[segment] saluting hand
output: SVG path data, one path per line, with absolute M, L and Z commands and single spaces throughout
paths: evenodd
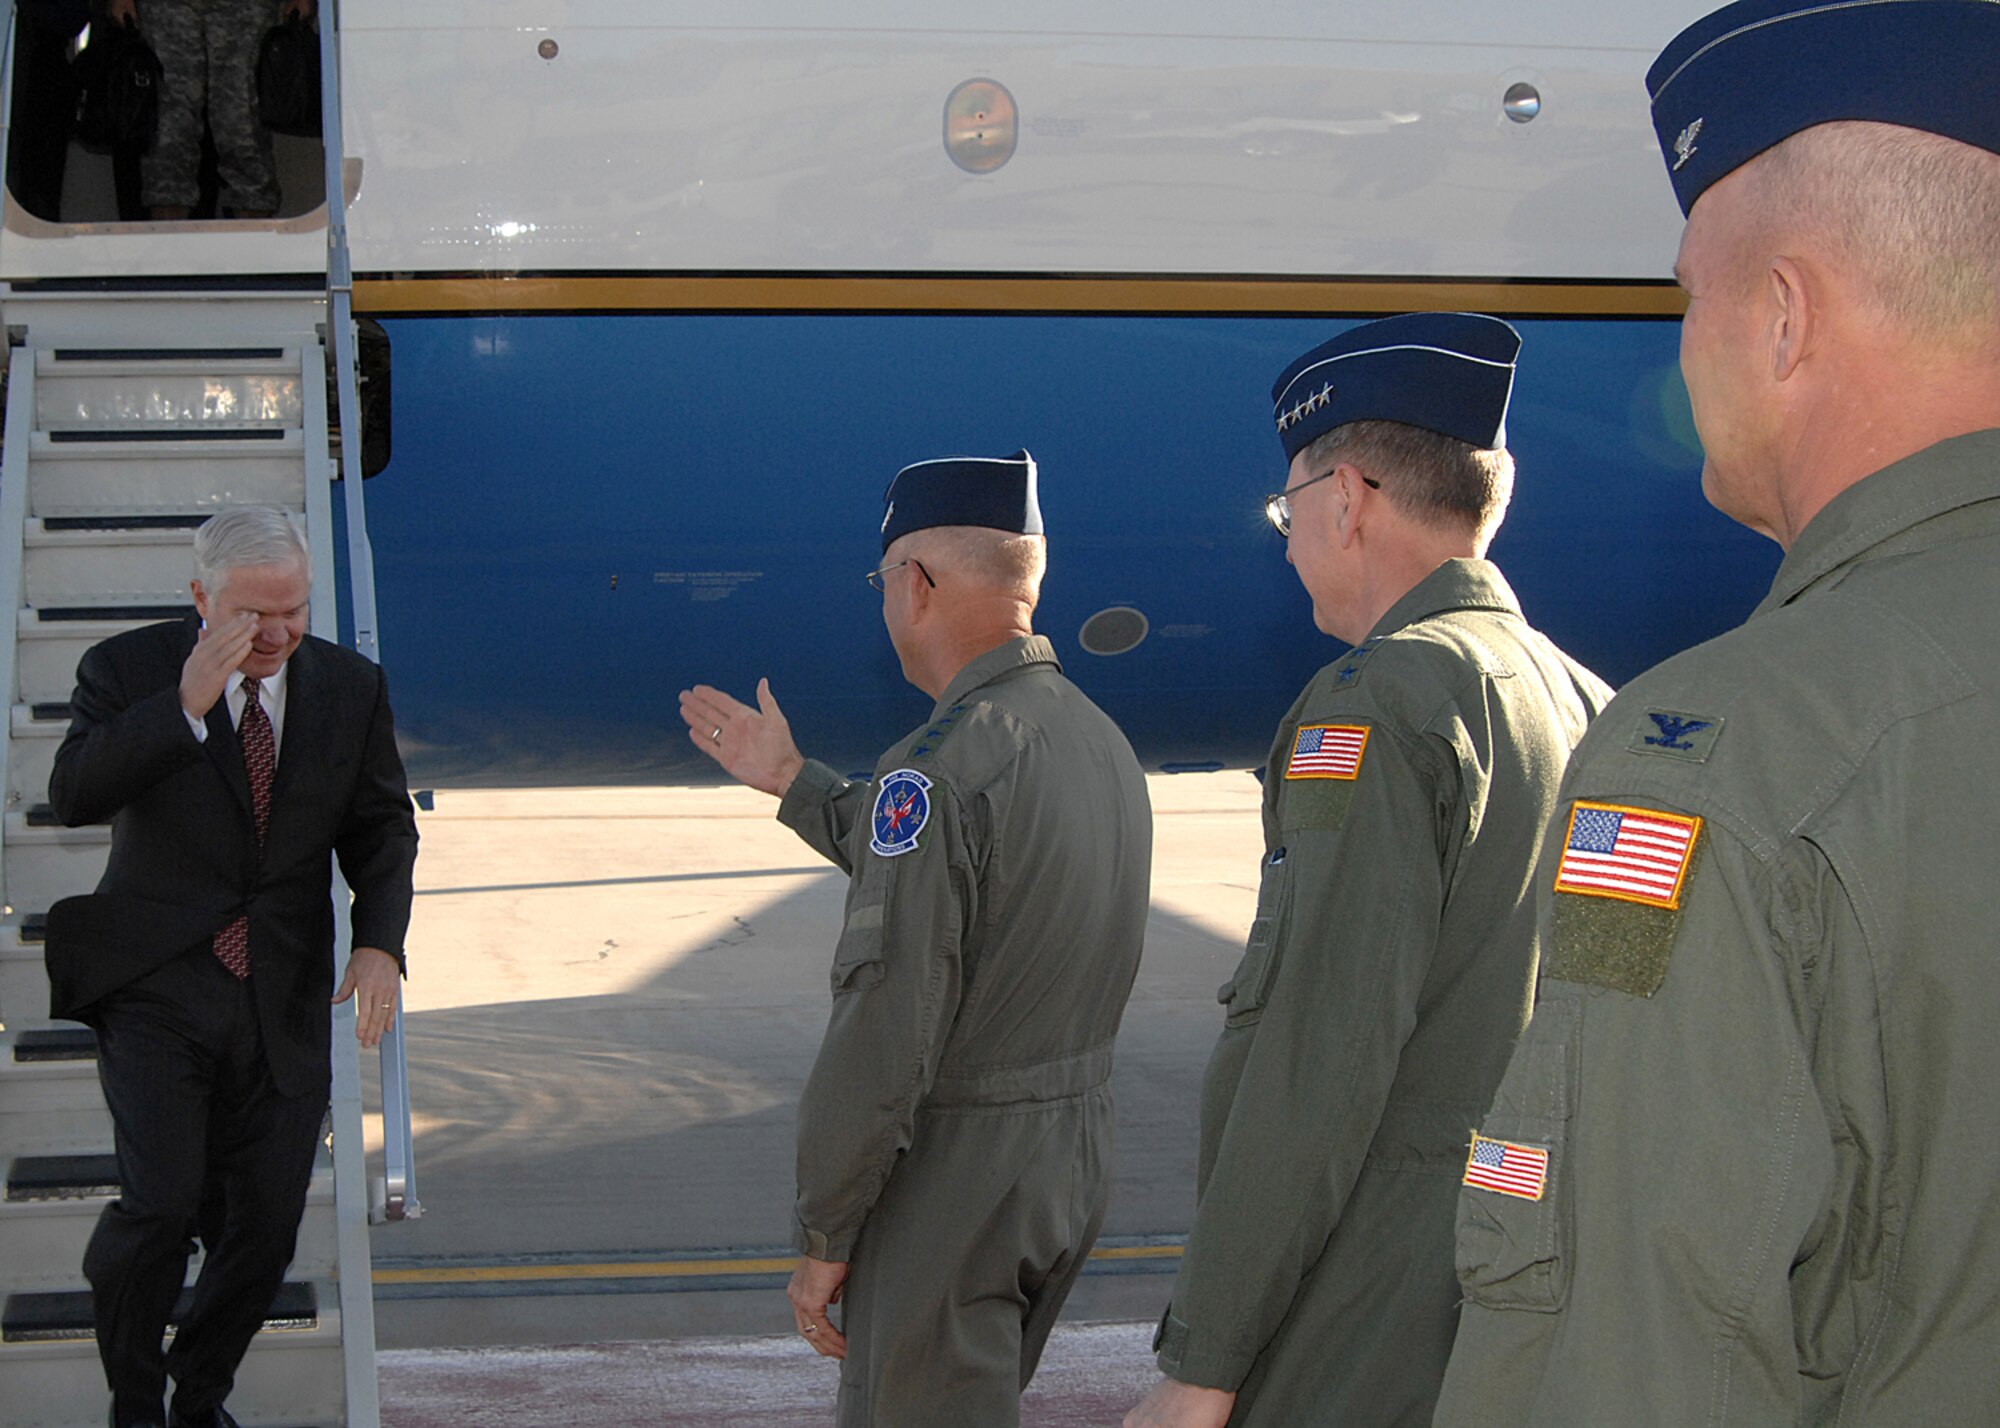
M 1237 1396 L 1234 1392 L 1186 1384 L 1165 1377 L 1123 1420 L 1123 1428 L 1225 1428 Z
M 760 679 L 757 689 L 758 709 L 753 709 L 725 693 L 703 684 L 680 693 L 680 708 L 692 742 L 740 782 L 781 798 L 803 765 L 803 759 L 792 737 L 788 722 L 771 693 L 767 679 Z
M 257 617 L 246 612 L 219 626 L 207 626 L 199 631 L 197 643 L 184 664 L 179 688 L 182 709 L 194 720 L 203 720 L 224 693 L 229 677 L 249 655 L 257 625 Z

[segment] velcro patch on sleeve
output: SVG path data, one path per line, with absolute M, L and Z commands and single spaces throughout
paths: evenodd
M 1558 872 L 1541 968 L 1542 976 L 1651 998 L 1663 983 L 1682 916 L 1683 903 L 1698 869 L 1704 822 L 1699 816 L 1579 800 L 1574 806 Z
M 1491 1191 L 1533 1201 L 1541 1200 L 1546 1190 L 1550 1155 L 1546 1148 L 1490 1138 L 1474 1133 L 1462 1181 L 1463 1186 Z
M 1329 724 L 1300 725 L 1296 733 L 1284 774 L 1287 780 L 1314 779 L 1354 780 L 1358 777 L 1370 731 L 1367 725 Z

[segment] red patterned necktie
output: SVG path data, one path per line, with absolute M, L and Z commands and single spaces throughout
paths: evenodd
M 261 704 L 259 680 L 247 677 L 241 682 L 245 698 L 238 730 L 251 797 L 254 826 L 261 851 L 268 825 L 271 790 L 275 768 L 275 739 L 270 721 Z M 249 977 L 248 915 L 240 915 L 214 936 L 214 953 L 226 968 L 240 980 Z

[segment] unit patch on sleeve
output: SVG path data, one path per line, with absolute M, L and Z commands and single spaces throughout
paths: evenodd
M 1475 1133 L 1462 1180 L 1464 1186 L 1486 1190 L 1539 1202 L 1546 1190 L 1549 1154 L 1545 1148 L 1487 1138 Z
M 1366 725 L 1315 724 L 1301 726 L 1297 731 L 1285 771 L 1285 779 L 1331 779 L 1352 780 L 1357 778 L 1370 731 Z
M 1642 808 L 1577 800 L 1573 806 L 1568 835 L 1555 880 L 1555 891 L 1634 902 L 1676 910 L 1701 826 L 1702 819 Z
M 928 791 L 932 785 L 928 778 L 915 770 L 905 768 L 884 775 L 873 811 L 871 849 L 885 858 L 899 856 L 915 849 L 930 814 Z

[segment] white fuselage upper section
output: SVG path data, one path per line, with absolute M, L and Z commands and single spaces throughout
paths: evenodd
M 1680 222 L 1649 126 L 1642 74 L 1658 50 L 1708 0 L 1593 0 L 1283 3 L 1235 6 L 1176 0 L 1139 5 L 1021 0 L 994 6 L 787 0 L 343 0 L 344 147 L 361 171 L 349 225 L 355 271 L 366 274 L 556 272 L 1057 273 L 1661 279 L 1669 271 Z M 0 275 L 297 270 L 311 235 L 259 241 L 111 228 L 65 238 L 5 235 Z M 956 165 L 944 145 L 946 97 L 971 78 L 998 81 L 1019 111 L 1013 156 L 991 173 Z M 1527 123 L 1508 117 L 1502 102 L 1513 85 L 1532 85 L 1540 110 Z

